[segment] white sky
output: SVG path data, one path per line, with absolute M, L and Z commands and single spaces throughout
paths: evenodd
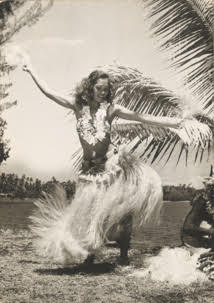
M 182 80 L 171 72 L 165 70 L 164 55 L 156 50 L 156 41 L 149 39 L 148 25 L 145 21 L 144 13 L 140 1 L 134 0 L 127 1 L 123 0 L 55 0 L 54 6 L 32 27 L 23 29 L 14 38 L 12 42 L 24 49 L 29 53 L 34 67 L 42 78 L 52 87 L 56 90 L 68 91 L 83 77 L 98 66 L 116 62 L 120 64 L 135 67 L 163 83 L 167 87 L 183 92 L 181 87 Z M 18 99 L 18 106 L 4 113 L 4 117 L 8 123 L 8 127 L 6 135 L 10 140 L 11 151 L 10 157 L 5 164 L 1 167 L 1 171 L 25 174 L 47 180 L 54 176 L 59 179 L 68 179 L 72 169 L 71 157 L 73 149 L 79 144 L 75 129 L 75 118 L 71 115 L 67 115 L 68 111 L 43 96 L 28 75 L 20 69 L 16 69 L 10 76 L 13 83 L 11 91 L 11 100 Z M 172 160 L 165 168 L 159 165 L 154 166 L 161 176 L 164 182 L 188 183 L 198 176 L 208 175 L 211 161 L 205 162 L 201 165 L 191 165 L 186 168 L 182 162 L 176 167 Z

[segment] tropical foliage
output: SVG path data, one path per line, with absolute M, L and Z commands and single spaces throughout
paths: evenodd
M 213 104 L 214 90 L 213 75 L 214 77 L 213 43 L 214 14 L 213 13 L 214 5 L 212 0 L 142 0 L 148 13 L 148 18 L 152 20 L 152 25 L 151 32 L 159 41 L 162 50 L 166 50 L 172 65 L 180 71 L 185 71 L 186 75 L 185 80 L 195 92 L 203 101 L 205 107 Z
M 8 142 L 4 140 L 4 133 L 6 126 L 6 121 L 4 121 L 0 116 L 0 164 L 4 161 L 9 157 L 9 148 L 7 143 Z
M 167 185 L 163 186 L 163 197 L 165 201 L 193 201 L 193 200 L 197 193 L 205 190 L 198 190 L 191 186 L 192 185 L 181 184 L 179 185 Z
M 41 198 L 43 192 L 47 193 L 51 193 L 55 190 L 56 186 L 62 186 L 65 190 L 69 198 L 72 197 L 75 191 L 75 182 L 71 182 L 70 180 L 62 182 L 57 181 L 53 176 L 51 180 L 44 182 L 37 178 L 35 180 L 31 177 L 27 177 L 26 175 L 19 176 L 15 174 L 8 174 L 2 173 L 0 176 L 0 199 L 8 197 L 9 201 L 14 198 Z
M 12 102 L 6 102 L 3 100 L 9 96 L 9 89 L 12 85 L 6 76 L 14 69 L 14 66 L 10 66 L 6 61 L 3 50 L 3 48 L 8 41 L 22 28 L 27 25 L 31 25 L 35 23 L 46 11 L 50 7 L 54 0 L 30 0 L 32 1 L 24 0 L 1 0 L 0 3 L 0 76 L 1 80 L 0 89 L 0 164 L 4 161 L 9 157 L 9 149 L 8 141 L 4 137 L 4 133 L 6 126 L 6 122 L 2 119 L 1 114 L 3 110 L 7 109 L 16 104 L 16 101 Z
M 182 99 L 173 92 L 162 87 L 149 78 L 144 75 L 139 71 L 133 69 L 122 67 L 117 67 L 109 70 L 115 84 L 116 89 L 115 96 L 115 102 L 125 106 L 130 109 L 144 114 L 148 114 L 159 117 L 158 121 L 166 121 L 166 116 L 176 121 L 177 118 L 186 118 L 179 129 L 155 127 L 145 123 L 140 125 L 138 124 L 118 124 L 118 120 L 114 127 L 118 133 L 126 131 L 128 132 L 127 138 L 132 141 L 135 138 L 139 138 L 132 147 L 132 151 L 136 150 L 142 143 L 146 143 L 146 147 L 140 156 L 151 158 L 153 163 L 159 156 L 159 160 L 162 156 L 167 155 L 167 161 L 169 160 L 176 146 L 182 142 L 180 153 L 178 159 L 179 160 L 184 150 L 188 156 L 188 147 L 192 147 L 196 150 L 196 154 L 203 153 L 205 149 L 210 150 L 211 146 L 213 126 L 213 122 L 210 116 L 208 109 L 199 109 L 199 105 L 196 112 L 193 104 L 190 104 L 189 100 Z M 188 108 L 188 114 L 186 108 Z
M 66 193 L 68 198 L 72 198 L 75 193 L 75 182 L 70 180 L 66 181 L 60 182 L 54 177 L 49 180 L 45 182 L 40 180 L 39 178 L 34 179 L 25 175 L 19 176 L 16 174 L 8 174 L 2 173 L 0 176 L 0 202 L 3 200 L 10 201 L 17 198 L 22 199 L 34 199 L 41 198 L 44 193 L 50 194 L 54 192 L 57 186 L 62 186 Z M 191 185 L 181 184 L 177 185 L 163 185 L 163 196 L 164 200 L 169 201 L 193 201 L 194 197 L 200 192 L 204 192 L 205 189 L 198 190 Z

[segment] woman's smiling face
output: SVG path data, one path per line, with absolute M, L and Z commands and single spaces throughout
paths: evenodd
M 102 103 L 102 102 L 106 101 L 106 99 L 109 93 L 109 79 L 107 78 L 99 78 L 93 88 L 94 100 L 95 101 L 98 103 Z

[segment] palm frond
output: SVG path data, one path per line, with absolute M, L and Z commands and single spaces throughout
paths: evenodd
M 196 93 L 203 97 L 205 107 L 212 103 L 214 95 L 214 90 L 213 77 L 214 73 L 213 48 L 213 24 L 214 26 L 213 16 L 214 2 L 211 0 L 144 0 L 145 7 L 148 11 L 149 18 L 153 20 L 152 25 L 152 34 L 159 38 L 162 49 L 168 50 L 171 55 L 171 63 L 179 70 L 183 70 L 187 75 L 184 79 Z
M 6 102 L 2 104 L 0 104 L 0 112 L 2 112 L 16 105 L 17 105 L 17 101 L 13 101 L 15 102 Z
M 186 154 L 186 164 L 190 150 L 195 152 L 195 162 L 199 159 L 201 163 L 205 150 L 209 154 L 211 150 L 213 141 L 214 125 L 213 121 L 207 117 L 200 115 L 200 119 L 204 121 L 204 123 L 198 121 L 197 119 L 185 120 L 182 127 L 178 129 L 174 129 L 166 127 L 162 127 L 152 126 L 146 123 L 143 124 L 138 122 L 129 122 L 121 120 L 115 121 L 112 125 L 112 141 L 115 146 L 125 144 L 128 151 L 136 154 L 146 162 L 148 161 L 152 163 L 159 161 L 165 158 L 165 165 L 177 151 L 178 153 L 177 162 L 178 164 L 184 151 Z M 82 148 L 77 149 L 72 156 L 75 171 L 80 169 L 83 156 Z M 181 150 L 178 152 L 178 147 Z
M 122 66 L 106 66 L 108 67 L 103 67 L 108 73 L 111 77 L 115 93 L 113 102 L 121 105 L 129 109 L 140 113 L 144 113 L 151 114 L 157 116 L 180 116 L 182 112 L 182 104 L 181 99 L 172 92 L 162 87 L 156 82 L 150 78 L 145 76 L 143 73 L 136 69 L 128 67 Z
M 73 153 L 71 157 L 71 159 L 73 163 L 74 172 L 75 170 L 76 172 L 80 170 L 81 168 L 81 166 L 83 158 L 83 151 L 81 147 L 80 147 L 76 149 Z
M 112 134 L 116 143 L 121 142 L 126 143 L 126 145 L 130 145 L 130 152 L 137 152 L 138 156 L 139 156 L 152 163 L 153 163 L 159 159 L 160 161 L 164 156 L 167 158 L 166 163 L 167 163 L 175 151 L 176 146 L 181 146 L 180 152 L 178 158 L 178 163 L 184 148 L 187 154 L 189 149 L 194 150 L 197 155 L 200 151 L 202 155 L 206 149 L 209 154 L 211 147 L 211 143 L 213 140 L 213 133 L 210 126 L 195 119 L 186 119 L 184 122 L 182 127 L 178 129 L 159 127 L 138 123 L 114 123 L 112 126 Z
M 9 39 L 22 28 L 27 25 L 31 25 L 35 23 L 53 4 L 54 0 L 48 0 L 44 1 L 40 0 L 33 0 L 29 1 L 25 0 L 21 0 L 17 1 L 7 0 L 0 3 L 0 13 L 3 13 L 2 18 L 0 17 L 4 21 L 3 24 L 2 34 L 0 37 L 0 44 L 2 45 L 8 42 Z M 5 11 L 5 5 L 8 5 L 9 12 L 8 10 L 5 15 L 2 11 Z M 14 19 L 13 23 L 10 19 Z M 10 18 L 7 17 L 10 15 Z

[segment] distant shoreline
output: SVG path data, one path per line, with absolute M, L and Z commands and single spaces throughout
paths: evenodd
M 17 198 L 0 198 L 0 204 L 3 203 L 9 203 L 7 204 L 14 203 L 33 203 L 40 198 L 23 198 L 25 199 Z M 183 199 L 185 200 L 164 200 L 164 202 L 169 202 L 173 203 L 178 202 L 188 202 L 188 203 L 191 201 Z
M 9 203 L 7 204 L 12 203 L 32 203 L 39 198 L 0 198 L 0 203 Z

